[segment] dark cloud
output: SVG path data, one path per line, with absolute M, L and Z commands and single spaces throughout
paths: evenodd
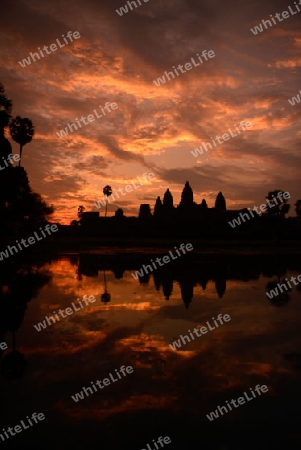
M 300 159 L 299 154 L 301 105 L 291 106 L 287 99 L 297 95 L 300 89 L 301 43 L 300 14 L 296 14 L 255 36 L 250 30 L 272 14 L 288 10 L 287 2 L 283 0 L 261 2 L 254 0 L 246 3 L 236 0 L 222 3 L 216 0 L 176 0 L 171 3 L 151 0 L 121 17 L 115 11 L 127 1 L 113 0 L 106 2 L 87 0 L 84 4 L 76 0 L 70 5 L 60 0 L 47 3 L 34 0 L 4 0 L 1 4 L 1 21 L 0 38 L 5 44 L 1 48 L 0 78 L 13 102 L 13 114 L 31 118 L 36 128 L 35 138 L 24 150 L 24 165 L 28 172 L 33 188 L 40 192 L 51 202 L 58 201 L 61 215 L 68 222 L 78 202 L 89 204 L 102 195 L 102 186 L 126 179 L 133 179 L 148 169 L 157 172 L 156 180 L 140 193 L 129 194 L 129 208 L 139 207 L 138 202 L 149 201 L 164 193 L 168 182 L 175 193 L 175 203 L 179 200 L 180 192 L 185 181 L 190 181 L 197 195 L 210 199 L 214 192 L 223 191 L 231 201 L 260 202 L 267 191 L 279 186 L 292 192 L 295 200 L 300 197 L 297 188 L 300 176 Z M 190 151 L 217 134 L 221 135 L 242 120 L 251 120 L 254 126 L 251 131 L 229 141 L 199 158 L 194 158 Z M 152 82 L 174 66 L 186 63 L 200 51 L 214 49 L 214 58 L 159 87 Z M 107 101 L 118 103 L 118 109 L 60 140 L 55 133 L 77 118 L 91 114 Z M 52 43 L 70 30 L 80 32 L 81 38 L 23 68 L 17 63 L 39 48 Z M 60 201 L 60 191 L 71 196 L 68 204 Z

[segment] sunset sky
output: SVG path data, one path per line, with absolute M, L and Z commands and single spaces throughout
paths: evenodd
M 300 92 L 301 42 L 301 12 L 292 16 L 255 36 L 250 30 L 261 22 L 294 6 L 294 0 L 243 1 L 189 0 L 149 0 L 120 17 L 115 10 L 126 4 L 126 0 L 84 0 L 43 2 L 36 0 L 2 0 L 0 36 L 1 44 L 0 80 L 4 85 L 7 96 L 13 100 L 13 116 L 30 117 L 35 127 L 36 133 L 32 142 L 24 147 L 22 163 L 27 172 L 33 189 L 57 209 L 52 220 L 67 224 L 77 217 L 77 206 L 84 205 L 87 211 L 94 210 L 93 203 L 103 197 L 102 188 L 109 184 L 115 190 L 152 171 L 156 176 L 149 184 L 135 190 L 109 206 L 109 216 L 120 206 L 126 215 L 138 215 L 139 203 L 148 203 L 153 207 L 158 194 L 162 198 L 166 188 L 170 189 L 177 205 L 185 182 L 189 181 L 194 191 L 194 199 L 198 204 L 205 197 L 209 207 L 213 206 L 217 193 L 222 190 L 229 209 L 257 206 L 264 202 L 268 190 L 281 189 L 290 192 L 291 215 L 294 214 L 294 203 L 301 198 L 300 177 L 301 103 L 291 107 L 288 100 Z M 242 121 L 251 121 L 254 127 L 196 158 L 190 152 L 212 137 L 226 133 Z M 215 52 L 215 57 L 159 87 L 152 82 L 179 64 L 183 65 L 204 50 Z M 61 139 L 55 134 L 77 118 L 92 114 L 107 102 L 116 102 L 119 108 Z M 68 31 L 78 31 L 81 37 L 23 68 L 18 62 L 44 47 L 63 40 Z M 19 151 L 18 145 L 11 140 L 14 154 Z

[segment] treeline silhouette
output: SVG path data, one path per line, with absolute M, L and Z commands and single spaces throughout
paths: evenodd
M 50 281 L 51 277 L 49 272 L 40 268 L 48 261 L 45 257 L 38 259 L 35 257 L 33 262 L 29 258 L 27 262 L 20 262 L 17 264 L 6 264 L 1 266 L 0 277 L 0 342 L 6 341 L 8 349 L 4 351 L 0 350 L 0 363 L 1 373 L 4 378 L 10 380 L 20 379 L 24 376 L 27 366 L 25 355 L 18 350 L 18 344 L 22 347 L 22 343 L 18 342 L 17 335 L 19 329 L 23 321 L 27 308 L 28 303 L 37 296 L 39 291 L 44 285 Z
M 8 99 L 5 93 L 3 84 L 0 83 L 0 235 L 11 236 L 11 235 L 28 234 L 32 231 L 37 230 L 40 226 L 48 223 L 47 219 L 53 212 L 53 207 L 46 204 L 38 193 L 36 193 L 31 189 L 26 171 L 21 166 L 23 148 L 26 144 L 30 143 L 34 134 L 34 128 L 30 119 L 18 116 L 13 118 L 11 114 L 12 110 L 12 101 Z M 19 163 L 17 167 L 13 166 L 12 161 L 16 161 L 13 157 L 11 144 L 6 137 L 5 133 L 8 128 L 11 138 L 19 144 Z

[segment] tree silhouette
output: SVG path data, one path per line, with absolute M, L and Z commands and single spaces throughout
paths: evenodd
M 47 217 L 53 213 L 53 207 L 46 204 L 39 194 L 33 192 L 30 186 L 26 171 L 20 167 L 21 159 L 22 147 L 31 141 L 34 134 L 32 122 L 28 119 L 23 119 L 18 116 L 10 123 L 11 116 L 12 102 L 5 94 L 3 84 L 0 83 L 0 158 L 7 159 L 8 155 L 12 152 L 11 144 L 5 136 L 5 128 L 9 126 L 11 137 L 20 144 L 20 156 L 19 167 L 15 167 L 10 163 L 1 174 L 0 179 L 0 232 L 7 235 L 16 234 L 20 231 L 26 233 L 30 232 L 34 228 L 47 222 Z
M 3 84 L 1 82 L 0 85 L 0 131 L 2 135 L 4 132 L 5 127 L 7 127 L 9 123 L 11 117 L 10 112 L 11 114 L 12 104 L 12 100 L 8 99 L 5 93 Z
M 84 206 L 80 206 L 78 207 L 78 211 L 77 215 L 80 220 L 81 220 L 83 216 L 83 212 L 85 211 L 85 207 Z
M 11 166 L 6 168 L 0 176 L 0 231 L 8 235 L 20 232 L 29 232 L 41 225 L 47 223 L 48 218 L 53 212 L 53 207 L 47 205 L 40 195 L 32 191 L 26 172 L 23 167 L 19 168 L 15 168 Z
M 283 197 L 284 191 L 280 190 L 276 190 L 269 192 L 266 198 L 272 206 L 267 208 L 266 214 L 273 217 L 284 218 L 285 216 L 288 212 L 290 208 L 290 204 L 287 204 L 288 200 L 284 198 Z
M 108 185 L 104 187 L 103 190 L 104 195 L 107 197 L 106 201 L 106 205 L 105 216 L 106 218 L 107 212 L 108 199 L 112 194 L 112 190 L 111 186 Z
M 290 300 L 290 295 L 289 291 L 293 290 L 291 288 L 287 286 L 288 288 L 289 289 L 282 292 L 281 293 L 278 284 L 281 284 L 280 275 L 278 274 L 277 276 L 278 280 L 276 281 L 269 281 L 266 285 L 266 291 L 271 292 L 269 291 L 274 290 L 279 291 L 278 295 L 274 296 L 270 299 L 269 298 L 270 303 L 274 305 L 275 306 L 282 307 L 286 305 Z M 282 280 L 282 284 L 286 284 L 285 280 Z
M 301 218 L 301 200 L 297 200 L 297 202 L 295 204 L 295 211 L 298 217 Z
M 50 272 L 37 270 L 37 266 L 30 263 L 22 263 L 16 265 L 6 266 L 5 270 L 1 270 L 0 279 L 0 336 L 8 332 L 12 332 L 12 351 L 5 354 L 1 362 L 1 372 L 5 379 L 10 380 L 20 379 L 24 376 L 27 364 L 24 355 L 16 349 L 16 337 L 17 333 L 20 328 L 26 312 L 28 302 L 37 296 L 40 289 L 51 280 Z
M 16 350 L 16 343 L 15 332 L 12 333 L 13 337 L 12 339 L 13 341 L 13 348 L 11 352 L 5 355 L 2 361 L 1 367 L 1 371 L 3 376 L 6 380 L 17 380 L 22 379 L 24 375 L 26 370 L 27 364 L 24 354 Z
M 10 125 L 10 132 L 12 139 L 20 145 L 20 153 L 19 168 L 21 164 L 22 152 L 23 146 L 31 142 L 32 138 L 34 135 L 34 127 L 31 120 L 27 118 L 22 118 L 19 116 L 13 119 Z
M 106 303 L 110 302 L 111 298 L 111 294 L 109 294 L 107 290 L 106 275 L 105 270 L 103 271 L 104 279 L 104 285 L 105 291 L 101 296 L 101 301 L 105 303 Z
M 32 229 L 38 225 L 42 225 L 47 222 L 47 218 L 53 214 L 54 210 L 53 206 L 48 206 L 42 198 L 40 194 L 31 191 L 31 188 L 30 191 L 22 196 L 22 198 L 17 201 L 15 209 L 18 206 L 18 215 L 27 226 L 28 229 Z
M 115 213 L 115 217 L 118 219 L 124 218 L 125 216 L 124 217 L 124 213 L 122 209 L 123 208 L 118 208 Z
M 268 201 L 267 209 L 265 213 L 263 213 L 263 217 L 268 218 L 270 223 L 271 231 L 276 239 L 279 245 L 281 237 L 283 230 L 285 216 L 288 212 L 291 206 L 287 202 L 288 200 L 283 197 L 284 191 L 277 189 L 273 191 L 270 191 L 266 197 Z

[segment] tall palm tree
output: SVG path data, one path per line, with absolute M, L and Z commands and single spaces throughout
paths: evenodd
M 18 116 L 13 119 L 10 125 L 10 132 L 12 139 L 20 145 L 20 153 L 19 168 L 21 164 L 22 152 L 23 146 L 32 141 L 31 140 L 34 135 L 34 127 L 31 120 L 27 118 L 22 118 Z
M 107 207 L 109 195 L 110 197 L 112 194 L 112 190 L 111 186 L 108 185 L 104 187 L 103 190 L 104 195 L 107 197 L 106 205 L 105 216 L 106 218 L 107 212 Z
M 106 275 L 105 270 L 103 271 L 104 277 L 105 292 L 101 295 L 101 301 L 105 303 L 110 302 L 111 296 L 112 295 L 107 292 Z
M 82 219 L 84 211 L 85 211 L 85 207 L 83 206 L 79 206 L 78 209 L 78 211 L 77 215 L 80 220 Z

